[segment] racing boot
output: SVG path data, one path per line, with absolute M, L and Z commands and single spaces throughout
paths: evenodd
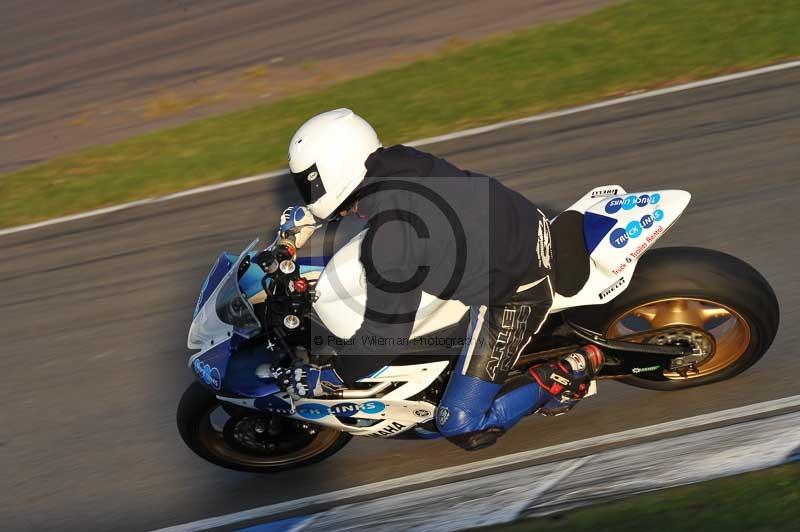
M 557 361 L 534 366 L 529 369 L 530 376 L 545 390 L 554 397 L 537 411 L 545 416 L 556 416 L 564 414 L 570 410 L 588 393 L 590 384 L 592 380 L 603 366 L 605 358 L 601 350 L 596 345 L 587 345 L 582 347 L 577 351 L 563 357 Z

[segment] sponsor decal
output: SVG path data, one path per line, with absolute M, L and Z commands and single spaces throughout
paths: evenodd
M 585 359 L 582 355 L 575 353 L 571 353 L 568 357 L 571 362 L 570 365 L 574 371 L 581 372 L 586 371 L 586 366 Z
M 377 401 L 369 401 L 362 403 L 344 402 L 329 406 L 317 403 L 306 403 L 297 407 L 297 414 L 308 419 L 319 419 L 331 415 L 342 417 L 350 417 L 358 413 L 375 414 L 383 411 L 387 407 L 384 403 Z
M 628 234 L 626 230 L 621 228 L 617 228 L 612 231 L 609 237 L 609 239 L 613 247 L 618 248 L 623 248 L 627 243 L 629 239 Z
M 297 407 L 296 414 L 308 419 L 320 419 L 329 415 L 329 409 L 327 405 L 315 403 L 306 403 Z
M 599 299 L 603 299 L 609 296 L 619 288 L 624 285 L 625 281 L 625 277 L 622 277 L 613 284 L 598 294 Z M 624 264 L 623 267 L 624 270 Z
M 498 334 L 489 359 L 486 364 L 486 372 L 493 383 L 496 379 L 498 370 L 505 372 L 509 371 L 518 351 L 520 342 L 525 335 L 527 322 L 532 308 L 528 305 L 518 305 L 517 307 L 504 307 L 500 330 Z
M 648 247 L 648 243 L 647 242 L 643 242 L 633 251 L 631 252 L 629 256 L 633 259 L 637 259 Z
M 375 401 L 369 401 L 361 404 L 360 410 L 367 414 L 375 414 L 380 412 L 385 409 L 385 404 L 381 402 Z
M 626 231 L 628 235 L 631 239 L 641 236 L 642 232 L 642 227 L 639 221 L 634 220 L 628 223 L 626 227 Z
M 630 239 L 635 239 L 643 235 L 646 230 L 652 228 L 656 222 L 663 220 L 664 214 L 661 209 L 657 209 L 651 214 L 646 214 L 638 220 L 633 220 L 627 223 L 625 228 L 617 228 L 612 231 L 609 236 L 609 240 L 612 246 L 619 249 L 625 247 Z M 660 195 L 656 193 L 650 196 L 644 194 L 640 196 L 629 196 L 622 200 L 616 197 L 605 206 L 608 212 L 609 208 L 615 200 L 621 200 L 622 204 L 616 204 L 612 210 L 616 213 L 620 208 L 630 210 L 634 205 L 645 206 L 660 201 Z M 648 243 L 652 243 L 655 237 L 663 231 L 662 227 L 647 237 Z M 635 259 L 648 246 L 643 244 L 631 255 Z M 619 274 L 624 268 L 623 264 L 619 268 L 612 270 L 614 274 Z
M 293 413 L 291 405 L 285 401 L 275 396 L 259 397 L 254 401 L 254 405 L 257 409 L 271 412 L 276 414 L 289 415 Z
M 605 211 L 609 214 L 613 214 L 617 212 L 621 209 L 623 202 L 623 198 L 615 197 L 608 201 L 605 207 Z
M 627 266 L 627 264 L 629 264 L 633 263 L 633 259 L 629 257 L 625 257 L 626 262 L 621 264 L 612 270 L 612 271 L 615 275 L 619 275 L 622 271 L 624 271 Z
M 380 430 L 370 434 L 370 436 L 377 437 L 384 437 L 394 435 L 402 431 L 406 426 L 398 422 L 392 422 L 391 424 Z
M 204 383 L 216 390 L 221 390 L 221 375 L 219 370 L 215 367 L 210 366 L 210 365 L 198 359 L 193 362 L 193 370 Z
M 359 412 L 359 405 L 352 403 L 340 403 L 330 407 L 330 413 L 336 416 L 349 417 Z
M 634 368 L 632 369 L 632 373 L 636 374 L 640 373 L 647 372 L 655 371 L 661 369 L 661 365 L 657 365 L 648 367 L 640 368 Z
M 637 202 L 637 196 L 633 195 L 629 196 L 628 196 L 623 200 L 622 205 L 622 209 L 626 210 L 630 210 L 634 208 L 636 206 Z
M 450 414 L 449 409 L 443 406 L 439 406 L 437 409 L 437 423 L 440 427 L 445 426 L 449 418 Z
M 605 207 L 605 211 L 610 214 L 613 214 L 617 212 L 621 209 L 630 210 L 636 207 L 645 207 L 648 205 L 655 205 L 660 202 L 661 197 L 659 193 L 655 193 L 651 195 L 643 194 L 639 196 L 633 195 L 626 196 L 625 198 L 617 197 L 613 198 L 606 203 Z M 606 194 L 598 194 L 599 197 Z
M 427 410 L 423 409 L 418 409 L 414 411 L 414 414 L 419 417 L 428 417 L 432 414 Z
M 617 187 L 608 188 L 593 191 L 589 197 L 594 198 L 603 196 L 616 195 L 619 189 Z
M 539 221 L 538 227 L 537 254 L 539 266 L 540 268 L 551 269 L 552 254 L 551 239 L 549 223 L 543 216 Z
M 645 242 L 641 243 L 635 250 L 631 252 L 626 260 L 632 259 L 637 259 L 664 231 L 664 227 L 660 225 L 649 235 L 645 238 Z

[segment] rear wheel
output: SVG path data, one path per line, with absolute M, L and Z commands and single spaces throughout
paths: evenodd
M 638 341 L 663 345 L 686 345 L 698 347 L 704 354 L 694 369 L 686 372 L 649 371 L 621 379 L 628 384 L 651 389 L 672 390 L 707 384 L 731 378 L 748 368 L 763 356 L 776 336 L 779 320 L 779 307 L 774 293 L 764 277 L 745 262 L 724 253 L 700 248 L 659 248 L 649 252 L 640 260 L 629 286 L 621 295 L 605 305 L 571 310 L 568 316 L 574 321 L 613 338 L 633 335 Z
M 234 470 L 261 473 L 268 473 L 302 466 L 321 461 L 341 449 L 351 438 L 350 434 L 279 416 L 273 416 L 250 410 L 231 406 L 219 400 L 199 383 L 194 381 L 185 391 L 178 408 L 177 422 L 180 433 L 184 441 L 195 453 L 214 464 Z

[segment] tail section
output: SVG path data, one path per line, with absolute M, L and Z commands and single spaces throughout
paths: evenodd
M 678 218 L 689 203 L 691 196 L 687 191 L 670 190 L 627 193 L 619 185 L 607 185 L 593 189 L 556 219 L 553 223 L 566 214 L 572 219 L 582 213 L 583 235 L 570 235 L 574 242 L 582 239 L 586 254 L 556 257 L 557 293 L 562 281 L 558 281 L 558 272 L 580 271 L 574 264 L 567 268 L 563 264 L 571 260 L 588 261 L 588 275 L 585 265 L 581 264 L 583 273 L 580 288 L 556 294 L 553 310 L 585 305 L 605 303 L 623 291 L 630 280 L 638 260 L 669 228 Z M 556 240 L 555 245 L 557 251 L 560 244 Z

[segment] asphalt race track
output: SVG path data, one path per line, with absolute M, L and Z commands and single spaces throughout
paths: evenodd
M 272 101 L 305 88 L 360 75 L 437 50 L 441 46 L 481 38 L 555 20 L 569 19 L 608 4 L 613 0 L 495 0 L 490 4 L 481 0 L 375 0 L 368 2 L 321 0 L 299 3 L 292 0 L 72 0 L 4 0 L 0 9 L 0 172 L 9 172 L 89 145 L 105 144 L 137 134 L 242 107 Z M 165 98 L 169 101 L 199 98 L 206 102 L 177 113 L 151 113 L 146 109 Z M 253 66 L 262 71 L 255 80 L 246 72 Z
M 797 364 L 799 311 L 797 206 L 800 194 L 800 68 L 506 129 L 427 147 L 462 166 L 494 174 L 550 210 L 564 208 L 590 188 L 602 184 L 621 184 L 630 191 L 675 187 L 691 191 L 694 201 L 659 245 L 695 245 L 719 249 L 749 261 L 771 281 L 782 305 L 782 327 L 766 359 L 740 377 L 714 386 L 669 393 L 651 392 L 609 382 L 600 383 L 600 393 L 564 418 L 529 418 L 491 449 L 469 455 L 446 442 L 355 441 L 331 460 L 302 470 L 267 477 L 229 472 L 201 461 L 183 446 L 174 424 L 175 406 L 193 376 L 186 366 L 185 338 L 198 288 L 212 261 L 222 249 L 238 251 L 255 236 L 272 230 L 282 207 L 296 200 L 286 181 L 275 179 L 0 237 L 0 337 L 5 375 L 0 392 L 0 472 L 0 521 L 4 530 L 136 530 L 166 526 L 294 498 L 456 464 L 797 394 L 800 371 Z

